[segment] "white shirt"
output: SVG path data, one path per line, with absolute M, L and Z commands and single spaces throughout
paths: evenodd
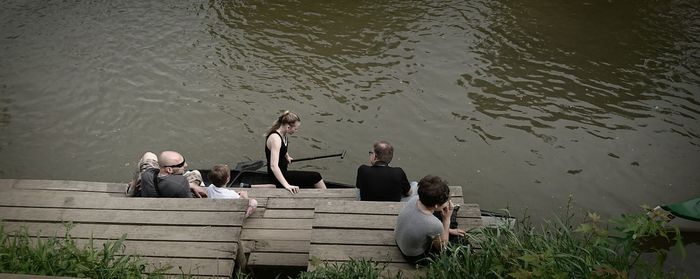
M 207 194 L 208 198 L 215 199 L 236 199 L 241 198 L 239 194 L 233 190 L 225 187 L 216 187 L 216 186 L 212 184 L 207 187 Z

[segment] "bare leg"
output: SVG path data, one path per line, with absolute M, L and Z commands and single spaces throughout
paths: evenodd
M 249 199 L 249 203 L 247 208 L 246 208 L 244 217 L 246 218 L 253 214 L 256 210 L 258 204 L 256 199 Z
M 315 184 L 314 185 L 315 188 L 320 189 L 327 189 L 327 188 L 323 180 L 321 179 L 320 181 Z
M 158 160 L 157 155 L 151 152 L 145 152 L 142 156 L 132 177 L 132 180 L 127 184 L 126 191 L 126 196 L 131 197 L 137 194 L 139 190 L 140 184 L 140 179 L 141 173 L 143 173 L 146 169 L 151 168 L 158 168 Z

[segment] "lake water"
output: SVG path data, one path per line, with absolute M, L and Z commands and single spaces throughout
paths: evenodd
M 264 158 L 264 132 L 282 111 L 290 110 L 302 116 L 301 131 L 291 138 L 290 152 L 295 158 L 347 151 L 346 158 L 302 162 L 292 168 L 321 171 L 325 179 L 353 184 L 358 165 L 365 163 L 373 140 L 388 140 L 396 147 L 393 165 L 403 167 L 412 181 L 430 173 L 444 177 L 453 185 L 463 185 L 465 201 L 479 203 L 483 209 L 510 208 L 513 213 L 547 217 L 561 209 L 572 195 L 576 207 L 609 215 L 638 211 L 640 206 L 680 201 L 700 194 L 700 1 L 352 1 L 346 4 L 323 1 L 285 1 L 281 3 L 244 1 L 3 1 L 0 13 L 0 178 L 25 178 L 125 182 L 143 151 L 177 150 L 185 155 L 191 167 L 207 168 L 214 164 Z

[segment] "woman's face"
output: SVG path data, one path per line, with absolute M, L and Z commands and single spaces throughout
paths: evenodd
M 289 126 L 287 130 L 287 134 L 291 135 L 293 134 L 299 129 L 300 125 L 300 121 L 298 121 L 291 124 L 289 124 Z

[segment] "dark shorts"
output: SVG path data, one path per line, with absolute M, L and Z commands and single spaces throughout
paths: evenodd
M 399 249 L 399 250 L 402 255 L 407 262 L 413 265 L 426 266 L 428 265 L 430 261 L 428 260 L 435 257 L 436 253 L 440 253 L 437 251 L 432 251 L 432 244 L 430 244 L 430 248 L 429 246 L 426 251 L 419 255 L 415 256 L 409 256 L 402 253 L 404 252 Z M 398 242 L 397 245 L 398 247 Z
M 322 180 L 321 176 L 318 172 L 308 171 L 288 171 L 284 173 L 284 177 L 290 185 L 297 186 L 301 188 L 314 188 L 314 184 L 315 184 Z M 275 175 L 270 174 L 271 178 L 272 177 L 277 188 L 283 188 L 282 184 L 273 176 Z

